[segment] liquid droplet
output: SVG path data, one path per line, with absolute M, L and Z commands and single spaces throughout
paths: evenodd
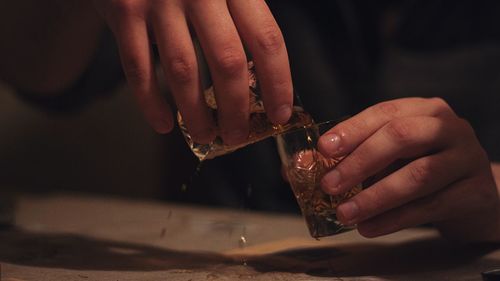
M 244 249 L 245 248 L 247 244 L 246 231 L 246 227 L 243 227 L 242 233 L 238 241 L 238 242 L 240 249 Z M 245 257 L 243 256 L 241 261 L 242 263 L 242 265 L 247 266 L 247 261 Z
M 196 169 L 195 175 L 198 175 L 202 167 L 204 162 L 202 161 L 200 161 L 197 166 Z
M 239 246 L 240 248 L 244 248 L 246 245 L 247 241 L 245 236 L 240 236 L 239 242 Z
M 190 177 L 188 183 L 183 183 L 181 186 L 181 190 L 182 192 L 186 192 L 188 188 L 188 186 L 191 186 L 196 178 L 199 176 L 200 172 L 204 162 L 202 161 L 200 161 L 197 165 L 195 170 L 193 174 Z

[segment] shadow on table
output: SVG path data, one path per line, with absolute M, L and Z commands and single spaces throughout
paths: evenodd
M 42 267 L 48 267 L 85 270 L 116 270 L 139 271 L 167 270 L 171 269 L 182 270 L 214 270 L 231 272 L 231 266 L 241 265 L 242 257 L 230 257 L 210 252 L 192 252 L 163 249 L 145 245 L 102 240 L 69 234 L 45 234 L 28 232 L 21 230 L 0 231 L 0 261 L 15 264 Z M 327 247 L 298 249 L 278 252 L 266 255 L 245 257 L 248 271 L 271 272 L 304 273 L 315 276 L 349 276 L 410 274 L 424 271 L 443 270 L 456 268 L 471 262 L 498 248 L 500 245 L 488 245 L 458 246 L 438 238 L 411 241 L 399 244 L 383 245 L 370 242 Z
M 71 234 L 48 234 L 28 232 L 21 230 L 10 230 L 8 231 L 0 231 L 0 261 L 15 264 L 42 267 L 48 267 L 85 270 L 115 270 L 146 271 L 176 269 L 201 269 L 222 264 L 229 265 L 235 263 L 234 259 L 216 253 L 204 252 L 189 252 L 164 249 L 145 245 L 97 239 Z
M 500 244 L 457 245 L 437 237 L 406 242 L 398 244 L 384 245 L 368 242 L 329 247 L 300 249 L 283 251 L 257 257 L 248 257 L 248 264 L 260 272 L 279 271 L 300 272 L 315 276 L 342 276 L 346 277 L 355 276 L 369 276 L 410 275 L 416 273 L 430 272 L 438 270 L 456 269 L 470 263 L 499 248 Z M 490 266 L 494 266 L 497 261 L 492 261 Z

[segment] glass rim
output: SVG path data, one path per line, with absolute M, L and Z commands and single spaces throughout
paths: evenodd
M 345 116 L 338 118 L 319 122 L 319 123 L 314 122 L 300 127 L 296 127 L 284 132 L 278 134 L 275 136 L 284 136 L 293 133 L 297 133 L 297 132 L 312 128 L 316 128 L 318 129 L 323 126 L 328 125 L 332 125 L 331 128 L 332 128 L 336 125 L 350 118 L 350 116 Z

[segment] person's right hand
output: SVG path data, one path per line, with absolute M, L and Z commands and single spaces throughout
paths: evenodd
M 338 220 L 345 225 L 357 225 L 359 233 L 366 237 L 375 237 L 395 232 L 405 228 L 431 223 L 447 238 L 466 242 L 479 241 L 500 242 L 500 191 L 496 184 L 488 157 L 477 138 L 471 125 L 465 120 L 459 117 L 445 101 L 439 98 L 426 99 L 420 98 L 402 98 L 377 104 L 338 124 L 322 136 L 318 142 L 318 149 L 324 156 L 333 158 L 344 157 L 340 163 L 323 177 L 321 183 L 324 191 L 331 195 L 343 194 L 359 184 L 370 182 L 365 189 L 337 207 L 336 212 Z
M 191 26 L 198 38 L 208 63 L 213 80 L 218 106 L 218 126 L 224 142 L 230 144 L 241 142 L 248 137 L 249 95 L 246 57 L 243 45 L 252 54 L 263 95 L 263 100 L 269 119 L 276 124 L 283 124 L 290 118 L 292 105 L 292 85 L 287 53 L 281 32 L 264 0 L 243 1 L 236 0 L 95 0 L 94 4 L 109 25 L 115 36 L 119 47 L 123 68 L 129 83 L 146 118 L 155 130 L 164 134 L 173 128 L 173 120 L 171 110 L 159 92 L 152 61 L 151 48 L 153 41 L 157 44 L 163 69 L 170 89 L 190 133 L 195 141 L 201 143 L 208 143 L 215 138 L 215 123 L 207 108 L 202 94 L 195 51 L 190 33 Z

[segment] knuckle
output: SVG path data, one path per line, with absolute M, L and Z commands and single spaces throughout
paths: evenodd
M 196 67 L 194 62 L 185 57 L 178 57 L 170 60 L 167 64 L 167 70 L 173 81 L 174 82 L 181 83 L 183 84 L 193 82 L 195 78 L 196 72 Z
M 229 77 L 233 77 L 241 74 L 243 70 L 245 70 L 247 62 L 244 53 L 240 51 L 235 48 L 226 48 L 223 52 L 216 57 L 215 66 L 217 71 Z
M 368 127 L 368 125 L 366 119 L 360 118 L 353 118 L 351 119 L 343 122 L 336 126 L 338 131 L 341 136 L 350 136 L 355 138 L 357 136 L 362 132 L 366 131 Z
M 429 161 L 419 160 L 421 161 L 416 162 L 412 165 L 409 166 L 409 180 L 411 184 L 418 186 L 427 185 L 430 181 L 431 177 L 430 176 L 432 172 L 432 169 Z
M 466 133 L 470 135 L 475 135 L 475 131 L 473 127 L 468 120 L 467 120 L 463 118 L 458 118 L 458 122 L 461 131 Z
M 426 100 L 435 108 L 436 115 L 452 116 L 456 116 L 455 112 L 454 111 L 451 107 L 443 98 L 439 97 L 433 97 Z
M 394 120 L 390 122 L 385 126 L 385 130 L 384 130 L 390 139 L 398 143 L 404 143 L 409 141 L 412 137 L 413 133 L 411 124 L 405 120 L 398 119 L 400 120 Z
M 465 149 L 467 153 L 464 154 L 464 157 L 470 157 L 470 161 L 473 161 L 473 163 L 477 163 L 477 161 L 482 162 L 483 158 L 488 158 L 482 156 L 486 154 L 477 137 L 475 130 L 471 124 L 465 119 L 461 118 L 457 118 L 453 129 L 456 134 L 461 136 L 461 141 L 458 145 L 460 148 Z
M 382 102 L 372 107 L 377 115 L 382 115 L 391 119 L 395 117 L 400 115 L 400 110 L 401 112 L 400 106 L 398 105 L 393 101 L 385 101 L 387 102 Z
M 444 110 L 451 110 L 451 108 L 449 105 L 443 98 L 439 97 L 431 97 L 433 98 L 429 98 L 428 100 L 438 108 Z
M 284 38 L 279 30 L 276 26 L 272 25 L 263 29 L 264 31 L 258 36 L 256 40 L 258 44 L 258 46 L 265 54 L 272 55 L 276 54 L 284 48 Z

